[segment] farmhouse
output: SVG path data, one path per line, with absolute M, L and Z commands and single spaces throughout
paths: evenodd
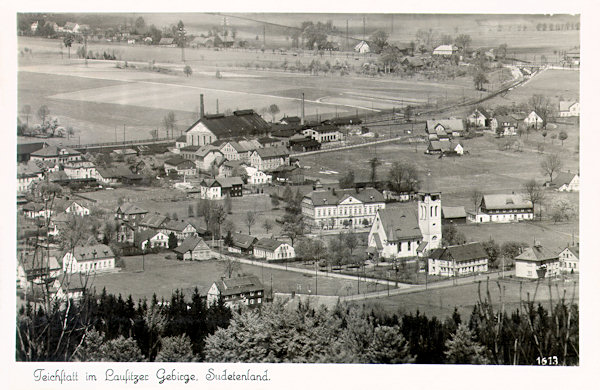
M 63 164 L 69 162 L 78 161 L 82 159 L 81 153 L 73 149 L 65 147 L 50 146 L 46 146 L 46 147 L 30 153 L 30 159 L 36 161 L 50 161 Z
M 30 203 L 23 206 L 23 210 L 24 216 L 31 219 L 44 218 L 48 218 L 54 213 L 50 208 L 46 208 L 43 203 Z
M 488 271 L 488 255 L 481 243 L 467 243 L 469 244 L 458 245 L 435 249 L 428 257 L 428 271 L 429 275 L 436 275 L 450 277 L 464 276 Z
M 547 277 L 554 277 L 560 275 L 560 266 L 559 255 L 557 252 L 551 251 L 539 245 L 536 245 L 531 248 L 527 248 L 524 252 L 515 258 L 515 276 L 518 277 L 532 279 L 539 279 Z
M 196 146 L 186 147 L 182 149 L 181 153 L 183 157 L 194 161 L 198 170 L 202 170 L 206 172 L 209 172 L 212 166 L 219 163 L 219 161 L 224 159 L 223 153 L 216 147 L 212 145 L 207 145 L 199 147 Z M 193 154 L 188 154 L 190 150 L 193 150 L 194 148 L 198 148 L 191 153 Z
M 172 172 L 174 172 L 179 175 L 195 175 L 196 171 L 196 165 L 192 161 L 185 159 L 181 157 L 174 157 L 169 159 L 164 162 L 164 168 L 166 173 L 169 174 Z
M 441 209 L 441 193 L 433 190 L 431 184 L 426 182 L 423 189 L 419 191 L 416 212 L 410 205 L 399 208 L 382 209 L 378 210 L 368 235 L 368 247 L 373 249 L 382 257 L 391 259 L 418 256 L 426 250 L 440 248 L 442 236 Z
M 64 171 L 69 179 L 89 179 L 94 178 L 94 179 L 98 176 L 97 171 L 95 166 L 92 162 L 86 161 L 70 161 L 64 163 Z
M 579 245 L 575 246 L 569 246 L 563 249 L 559 254 L 559 266 L 561 272 L 574 273 L 579 273 Z
M 319 190 L 313 191 L 303 197 L 302 204 L 302 212 L 308 223 L 314 227 L 329 228 L 329 229 L 355 226 L 367 226 L 372 224 L 378 210 L 385 208 L 385 203 L 383 195 L 374 188 L 367 188 L 363 190 Z
M 224 198 L 226 196 L 233 197 L 241 197 L 243 192 L 243 182 L 240 177 L 234 176 L 236 177 L 227 177 L 214 179 L 221 185 L 221 194 Z
M 140 249 L 145 250 L 158 247 L 168 248 L 168 236 L 161 231 L 157 231 L 153 229 L 148 229 L 135 232 L 134 241 L 134 246 Z
M 559 113 L 560 117 L 579 117 L 580 115 L 580 106 L 579 102 L 575 101 L 560 101 L 559 104 Z
M 115 269 L 115 258 L 114 254 L 109 246 L 101 244 L 88 246 L 81 246 L 75 247 L 73 251 L 69 251 L 65 253 L 62 261 L 63 267 L 63 271 L 66 273 L 78 273 L 82 272 L 87 273 L 109 271 Z
M 182 244 L 173 250 L 177 255 L 177 259 L 188 260 L 208 260 L 211 256 L 211 251 L 209 247 L 202 238 L 198 237 L 189 237 L 184 240 Z
M 228 246 L 228 251 L 233 253 L 237 253 L 249 255 L 253 254 L 254 246 L 258 239 L 252 236 L 239 233 L 231 233 L 232 240 L 231 245 Z
M 225 305 L 230 308 L 237 308 L 243 305 L 252 308 L 257 307 L 262 305 L 264 297 L 264 288 L 262 284 L 256 276 L 245 276 L 236 278 L 222 279 L 214 282 L 209 289 L 207 293 L 207 304 L 210 306 L 222 299 Z
M 117 228 L 117 242 L 122 243 L 134 244 L 135 232 L 135 227 L 131 224 L 127 222 L 123 221 L 119 221 Z
M 578 173 L 561 172 L 550 182 L 545 183 L 545 186 L 556 190 L 560 192 L 579 192 L 580 178 Z
M 486 128 L 491 126 L 491 122 L 492 116 L 485 109 L 481 107 L 477 107 L 467 118 L 467 122 L 471 125 L 480 128 L 486 127 Z
M 449 139 L 452 137 L 458 137 L 462 136 L 465 130 L 463 120 L 461 119 L 449 118 L 451 119 L 431 120 L 427 120 L 425 129 L 428 134 L 428 139 L 439 140 Z
M 354 51 L 358 52 L 359 53 L 365 54 L 370 52 L 370 48 L 368 44 L 368 43 L 363 40 L 355 46 Z
M 37 151 L 48 146 L 47 142 L 36 142 L 32 143 L 17 143 L 17 163 L 25 162 L 29 161 L 32 153 Z
M 191 223 L 184 220 L 178 220 L 176 221 L 168 220 L 163 223 L 159 229 L 163 233 L 168 236 L 172 233 L 176 236 L 179 243 L 190 237 L 194 237 L 198 235 L 198 229 Z
M 55 279 L 50 292 L 54 296 L 50 299 L 55 299 L 56 301 L 75 300 L 81 299 L 86 288 L 88 278 L 80 275 L 63 274 L 62 278 Z
M 162 227 L 164 223 L 168 221 L 168 217 L 159 213 L 155 212 L 151 213 L 145 215 L 143 219 L 138 222 L 138 225 L 141 230 L 152 229 L 158 229 Z
M 464 206 L 442 206 L 442 224 L 466 224 L 466 212 Z
M 41 284 L 56 278 L 60 275 L 61 267 L 55 256 L 51 255 L 49 256 L 41 250 L 37 252 L 20 252 L 18 256 L 17 275 L 17 286 L 22 289 L 27 289 L 30 285 L 30 283 Z
M 451 56 L 457 52 L 458 50 L 457 46 L 453 45 L 440 45 L 434 49 L 432 54 L 434 55 L 445 56 Z
M 233 112 L 233 115 L 218 114 L 210 115 L 204 115 L 188 129 L 186 131 L 187 145 L 197 145 L 201 146 L 210 144 L 216 140 L 220 140 L 253 135 L 266 134 L 270 128 L 268 123 L 252 110 L 239 110 Z
M 34 163 L 30 163 L 26 164 L 19 164 L 17 167 L 17 190 L 18 194 L 27 192 L 30 188 L 31 184 L 35 181 L 43 178 L 43 170 Z
M 158 44 L 160 46 L 171 47 L 175 47 L 174 38 L 161 38 Z
M 300 185 L 304 184 L 305 180 L 304 170 L 294 165 L 283 165 L 271 170 L 269 173 L 271 173 L 273 180 L 282 183 L 290 183 L 296 185 Z
M 494 132 L 502 136 L 512 136 L 517 134 L 518 125 L 518 121 L 512 116 L 508 115 L 504 115 L 502 116 L 498 116 L 492 121 L 491 128 Z
M 247 167 L 245 168 L 247 175 L 247 183 L 251 185 L 260 185 L 267 184 L 272 182 L 272 175 L 269 175 L 253 167 Z
M 122 205 L 118 206 L 115 215 L 115 219 L 120 219 L 127 222 L 131 222 L 135 226 L 136 222 L 138 222 L 145 217 L 148 211 L 132 203 L 125 203 Z
M 115 167 L 106 168 L 102 167 L 97 167 L 96 170 L 97 174 L 96 178 L 100 183 L 108 185 L 114 185 L 122 181 L 124 177 L 131 175 L 131 171 L 127 168 L 123 166 L 119 166 Z
M 254 245 L 253 249 L 253 253 L 254 257 L 259 258 L 263 258 L 267 260 L 271 260 L 290 259 L 295 257 L 295 252 L 294 248 L 290 245 L 286 243 L 276 240 L 268 238 L 264 238 L 257 241 Z
M 85 202 L 79 201 L 73 201 L 66 207 L 65 212 L 80 216 L 90 215 L 90 210 L 89 206 L 87 206 Z
M 468 217 L 471 222 L 483 223 L 490 222 L 502 223 L 513 222 L 524 220 L 532 220 L 534 216 L 533 204 L 522 195 L 514 194 L 489 194 L 483 196 L 480 205 L 475 214 L 469 213 Z
M 250 165 L 258 169 L 258 170 L 265 171 L 276 168 L 282 165 L 289 165 L 289 153 L 288 149 L 281 147 L 274 147 L 270 148 L 264 148 L 253 151 L 250 157 Z
M 302 121 L 300 117 L 296 116 L 284 116 L 279 122 L 282 124 L 287 125 L 291 125 L 300 126 Z
M 329 142 L 333 142 L 341 140 L 342 135 L 337 126 L 330 124 L 324 124 L 318 126 L 312 127 L 304 130 L 303 133 L 305 137 L 311 138 L 321 143 Z
M 200 197 L 203 199 L 222 199 L 221 184 L 215 179 L 203 179 L 200 183 Z
M 537 129 L 542 127 L 544 122 L 544 121 L 535 111 L 531 111 L 531 112 L 524 120 L 524 122 L 527 127 L 528 128 L 532 128 Z

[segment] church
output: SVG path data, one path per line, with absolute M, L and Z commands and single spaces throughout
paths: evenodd
M 376 253 L 381 257 L 387 259 L 408 258 L 422 255 L 426 251 L 440 248 L 442 240 L 441 205 L 441 192 L 433 190 L 429 179 L 418 193 L 417 208 L 415 209 L 414 204 L 398 206 L 390 206 L 378 210 L 368 235 L 368 246 L 371 253 Z

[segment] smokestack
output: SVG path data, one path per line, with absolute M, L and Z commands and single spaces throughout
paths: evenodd
M 216 99 L 216 112 L 218 115 L 219 111 L 219 101 L 220 100 Z
M 304 93 L 302 93 L 301 110 L 301 125 L 304 125 L 305 121 L 305 109 L 304 104 L 305 106 L 304 99 Z
M 200 94 L 200 119 L 203 119 L 204 117 L 204 99 L 203 94 Z

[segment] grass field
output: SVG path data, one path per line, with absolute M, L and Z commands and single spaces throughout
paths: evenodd
M 177 289 L 184 291 L 189 297 L 196 286 L 201 293 L 205 293 L 214 281 L 225 275 L 222 265 L 216 260 L 197 262 L 186 262 L 165 259 L 165 254 L 145 255 L 144 273 L 142 270 L 142 256 L 124 257 L 125 268 L 119 272 L 107 274 L 97 274 L 93 281 L 93 286 L 99 294 L 105 287 L 108 293 L 120 294 L 126 297 L 131 294 L 134 300 L 146 298 L 150 299 L 154 293 L 160 298 L 169 299 L 173 291 Z M 265 285 L 265 292 L 270 292 L 272 279 L 272 287 L 274 292 L 288 293 L 315 294 L 315 277 L 311 273 L 303 274 L 282 270 L 276 270 L 243 264 L 239 273 L 256 275 Z M 340 296 L 356 294 L 358 286 L 355 281 L 325 277 L 318 277 L 316 286 L 318 295 Z M 381 290 L 383 286 L 361 283 L 361 292 Z
M 463 321 L 468 321 L 473 308 L 477 302 L 480 292 L 482 300 L 486 298 L 487 287 L 484 281 L 480 285 L 475 283 L 461 286 L 451 287 L 420 292 L 367 300 L 363 302 L 367 307 L 378 306 L 391 313 L 413 313 L 417 311 L 430 317 L 435 316 L 442 319 L 452 315 L 455 307 L 457 308 Z M 527 299 L 527 294 L 538 303 L 542 304 L 549 309 L 550 299 L 556 304 L 558 296 L 562 297 L 565 291 L 567 302 L 573 297 L 576 304 L 579 299 L 579 286 L 576 279 L 568 282 L 552 282 L 551 294 L 547 282 L 540 282 L 536 292 L 537 282 L 525 282 L 521 283 L 515 280 L 504 280 L 499 282 L 503 292 L 502 299 L 505 305 L 505 310 L 509 313 L 519 308 L 520 302 Z M 496 282 L 489 282 L 489 290 L 495 310 L 501 309 L 500 301 L 501 293 Z

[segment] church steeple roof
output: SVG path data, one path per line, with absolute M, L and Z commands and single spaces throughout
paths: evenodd
M 438 194 L 442 193 L 439 191 L 438 187 L 434 181 L 431 176 L 431 172 L 432 171 L 428 170 L 426 175 L 418 192 L 418 193 L 425 194 Z

